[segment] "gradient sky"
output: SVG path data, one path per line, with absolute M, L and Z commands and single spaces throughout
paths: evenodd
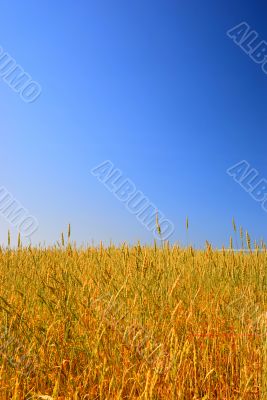
M 0 78 L 1 132 L 0 155 L 1 159 L 0 182 L 38 219 L 40 227 L 33 237 L 33 243 L 54 243 L 70 221 L 72 228 L 72 236 L 78 243 L 106 241 L 152 242 L 153 237 L 97 179 L 90 174 L 91 168 L 109 158 L 176 226 L 172 240 L 202 246 L 206 239 L 216 246 L 227 245 L 232 231 L 232 218 L 250 232 L 252 239 L 266 237 L 267 215 L 249 195 L 227 175 L 226 169 L 244 158 L 259 171 L 261 178 L 267 178 L 266 152 L 267 136 L 267 75 L 226 35 L 226 31 L 244 20 L 267 41 L 267 4 L 263 1 L 205 1 L 141 0 L 129 1 L 115 0 L 45 1 L 1 1 L 0 28 L 0 44 L 42 87 L 42 94 L 36 102 L 27 104 Z M 9 228 L 15 236 L 16 230 L 0 215 L 0 241 L 5 242 Z M 189 217 L 189 235 L 186 239 L 185 216 Z

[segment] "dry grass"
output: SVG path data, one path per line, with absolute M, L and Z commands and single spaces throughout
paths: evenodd
M 266 336 L 267 252 L 240 253 L 215 251 L 208 245 L 205 251 L 166 246 L 162 248 L 134 246 L 77 249 L 66 244 L 60 247 L 41 249 L 36 248 L 2 249 L 0 253 L 0 305 L 1 327 L 0 372 L 0 399 L 187 399 L 267 399 L 267 347 Z

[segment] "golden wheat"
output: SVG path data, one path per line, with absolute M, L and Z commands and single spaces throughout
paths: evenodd
M 112 244 L 106 247 L 101 243 L 99 247 L 76 248 L 70 241 L 70 225 L 68 231 L 68 246 L 65 247 L 64 233 L 61 245 L 45 248 L 23 247 L 18 238 L 18 249 L 12 249 L 8 233 L 8 249 L 0 248 L 0 313 L 1 317 L 0 378 L 0 399 L 179 399 L 246 399 L 267 399 L 267 344 L 266 340 L 267 254 L 264 246 L 257 252 L 216 251 L 208 241 L 205 250 L 195 250 L 191 246 L 185 249 L 168 243 L 159 247 L 155 241 L 153 247 L 142 246 L 139 241 L 136 246 L 129 247 L 126 243 L 116 247 Z M 250 249 L 250 237 L 246 234 L 247 244 Z

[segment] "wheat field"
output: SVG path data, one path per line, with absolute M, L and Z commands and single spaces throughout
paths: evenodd
M 200 399 L 204 400 L 213 399 L 267 399 L 267 352 L 266 329 L 267 257 L 265 246 L 252 251 L 248 242 L 248 251 L 214 250 L 208 242 L 205 250 L 195 250 L 191 247 L 184 248 L 166 243 L 152 246 L 102 245 L 95 247 L 78 248 L 68 240 L 66 244 L 62 233 L 62 242 L 53 247 L 23 247 L 19 238 L 16 248 L 9 246 L 0 250 L 0 313 L 1 317 L 0 380 L 0 399 Z

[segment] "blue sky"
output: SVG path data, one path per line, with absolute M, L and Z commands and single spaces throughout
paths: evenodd
M 105 240 L 151 243 L 153 237 L 97 179 L 89 173 L 91 169 L 105 160 L 110 160 L 175 224 L 175 233 L 170 240 L 202 246 L 206 239 L 216 246 L 227 245 L 232 231 L 232 217 L 256 239 L 266 236 L 267 214 L 225 171 L 243 158 L 259 171 L 261 177 L 267 179 L 266 152 L 266 135 L 267 75 L 226 34 L 227 30 L 243 21 L 247 22 L 263 40 L 267 40 L 266 14 L 267 6 L 265 2 L 219 1 L 131 1 L 107 0 L 94 1 L 36 2 L 2 1 L 0 20 L 0 46 L 14 58 L 42 87 L 42 94 L 34 103 L 26 104 L 0 77 L 1 133 L 1 157 L 0 184 L 6 187 L 39 221 L 39 228 L 32 238 L 33 243 L 54 243 L 70 221 L 72 228 L 72 237 L 79 243 Z M 15 236 L 16 230 L 0 214 L 0 241 L 5 242 L 8 228 Z M 186 239 L 185 217 L 189 217 L 189 235 Z

